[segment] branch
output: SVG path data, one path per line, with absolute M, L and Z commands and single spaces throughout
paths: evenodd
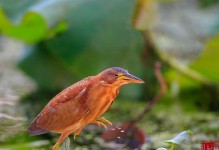
M 141 120 L 146 113 L 159 101 L 166 92 L 167 90 L 167 85 L 161 73 L 161 66 L 160 62 L 156 62 L 154 66 L 154 72 L 157 79 L 160 85 L 160 89 L 156 96 L 153 99 L 148 105 L 146 105 L 145 109 L 134 119 L 132 119 L 134 120 L 130 122 L 135 123 Z

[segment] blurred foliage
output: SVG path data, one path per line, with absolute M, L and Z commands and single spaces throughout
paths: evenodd
M 212 6 L 219 2 L 219 0 L 199 0 L 200 6 L 205 7 L 205 8 L 208 7 Z
M 206 140 L 211 140 L 217 138 L 217 134 L 219 130 L 218 124 L 219 122 L 218 118 L 218 114 L 189 111 L 183 111 L 184 107 L 185 106 L 181 105 L 184 99 L 180 100 L 172 99 L 167 96 L 162 99 L 160 103 L 155 106 L 137 125 L 146 132 L 146 140 L 149 141 L 144 144 L 148 146 L 147 149 L 154 149 L 160 147 L 165 147 L 168 145 L 163 145 L 163 140 L 170 139 L 176 135 L 180 130 L 190 129 L 195 132 L 191 139 L 191 149 L 195 150 L 199 150 L 201 147 L 196 147 L 201 141 Z M 126 122 L 138 114 L 144 107 L 147 103 L 140 101 L 136 101 L 125 99 L 117 99 L 112 105 L 111 109 L 104 114 L 104 117 L 112 121 L 113 125 L 119 122 Z M 51 139 L 51 134 L 47 134 L 40 136 L 29 137 L 26 133 L 21 135 L 17 136 L 9 141 L 1 144 L 1 148 L 5 148 L 13 150 L 22 149 L 47 149 L 56 142 L 58 136 L 52 140 Z M 106 147 L 110 146 L 115 148 L 116 144 L 112 143 L 107 143 L 100 139 L 100 135 L 106 130 L 94 125 L 92 125 L 85 128 L 81 134 L 76 140 L 72 140 L 72 136 L 69 137 L 71 141 L 71 145 L 76 149 L 97 149 L 101 148 L 106 149 Z M 41 138 L 45 140 L 45 138 L 53 141 L 45 145 L 39 142 Z M 186 147 L 180 147 L 180 149 L 188 149 L 188 145 L 181 144 Z M 36 102 L 31 105 L 35 106 Z
M 1 0 L 0 3 L 0 8 L 3 9 L 6 14 L 7 15 L 11 18 L 15 19 L 15 17 L 16 19 L 15 14 L 18 15 L 22 15 L 22 13 L 24 13 L 27 9 L 29 7 L 35 3 L 40 1 L 42 0 L 24 0 L 20 1 L 14 0 Z
M 156 17 L 157 13 L 157 2 L 153 0 L 136 0 L 136 4 L 134 8 L 133 18 L 132 19 L 132 23 L 135 28 L 142 31 L 146 31 L 152 28 L 155 24 Z
M 74 75 L 67 69 L 65 65 L 64 65 L 55 57 L 50 52 L 46 50 L 45 45 L 42 43 L 33 48 L 25 50 L 27 51 L 27 52 L 26 56 L 19 65 L 26 73 L 34 78 L 37 82 L 40 88 L 46 90 L 46 89 L 55 90 L 60 89 L 67 86 L 70 83 L 74 81 Z
M 1 149 L 19 150 L 23 150 L 38 149 L 46 150 L 47 149 L 51 146 L 48 145 L 50 144 L 49 140 L 43 139 L 41 139 L 43 138 L 38 136 L 32 137 L 30 137 L 26 134 L 28 133 L 24 133 L 17 135 L 18 136 L 12 138 L 8 141 L 3 143 L 0 143 L 1 145 Z
M 134 98 L 151 99 L 156 92 L 157 87 L 153 72 L 153 65 L 156 59 L 162 59 L 168 63 L 165 69 L 167 74 L 166 78 L 171 86 L 176 91 L 177 87 L 172 86 L 174 84 L 178 86 L 178 94 L 184 98 L 186 97 L 185 106 L 191 101 L 197 106 L 207 110 L 216 104 L 217 100 L 211 100 L 213 96 L 219 92 L 215 89 L 202 86 L 209 82 L 217 86 L 219 81 L 218 77 L 219 71 L 217 66 L 217 52 L 219 40 L 217 36 L 208 40 L 211 35 L 216 35 L 218 21 L 215 21 L 216 15 L 207 20 L 199 16 L 210 16 L 212 7 L 206 8 L 205 12 L 196 6 L 198 4 L 192 3 L 187 12 L 195 12 L 197 15 L 192 15 L 193 19 L 187 18 L 189 16 L 181 6 L 187 6 L 187 2 L 170 1 L 136 0 L 136 2 L 129 0 L 115 0 L 111 1 L 103 0 L 77 0 L 72 3 L 68 0 L 63 0 L 35 1 L 29 2 L 24 0 L 14 11 L 7 4 L 18 5 L 17 3 L 1 1 L 0 5 L 4 11 L 0 12 L 0 30 L 2 34 L 16 38 L 28 43 L 37 44 L 32 46 L 27 47 L 19 65 L 24 71 L 36 81 L 40 89 L 44 91 L 48 90 L 58 91 L 84 77 L 95 74 L 109 67 L 118 66 L 128 69 L 132 73 L 146 81 L 147 85 L 142 87 L 134 85 L 131 85 L 121 90 L 121 95 Z M 177 55 L 187 56 L 189 50 L 196 51 L 198 47 L 200 57 L 182 58 Z M 200 3 L 213 4 L 217 4 L 217 1 L 201 0 Z M 191 91 L 198 93 L 206 89 L 211 92 L 203 92 L 197 96 L 192 95 Z M 195 24 L 200 24 L 200 30 L 196 34 L 196 29 Z M 205 45 L 205 41 L 207 43 L 202 54 L 200 47 Z M 193 36 L 189 31 L 188 27 L 195 31 Z M 161 55 L 160 50 L 167 56 L 166 60 Z M 189 69 L 180 70 L 180 64 Z M 167 51 L 168 48 L 177 50 L 176 56 L 174 51 Z M 169 65 L 179 71 L 177 72 L 167 66 Z M 189 62 L 187 67 L 183 62 L 185 60 Z M 197 80 L 197 75 L 204 80 Z M 169 4 L 173 9 L 167 9 Z M 189 19 L 183 22 L 181 18 Z M 167 60 L 177 60 L 176 63 Z M 17 16 L 10 12 L 19 13 Z M 19 24 L 13 23 L 14 19 L 16 23 L 21 20 Z M 209 23 L 202 25 L 203 21 Z M 188 78 L 184 77 L 185 71 Z M 166 14 L 168 22 L 164 18 Z M 182 41 L 187 44 L 181 45 Z M 166 44 L 162 39 L 166 39 Z M 9 16 L 5 16 L 4 12 Z
M 9 21 L 1 9 L 0 12 L 0 33 L 4 34 L 4 35 L 18 39 L 28 43 L 35 43 L 41 40 L 42 40 L 46 33 L 46 23 L 43 17 L 37 13 L 33 12 L 30 12 L 26 13 L 22 19 L 20 24 L 19 25 L 15 25 Z
M 55 37 L 44 41 L 38 46 L 28 53 L 20 63 L 21 68 L 37 81 L 39 88 L 45 88 L 49 89 L 53 88 L 66 87 L 65 83 L 61 85 L 62 82 L 66 82 L 71 83 L 82 78 L 83 77 L 91 75 L 91 71 L 96 74 L 101 71 L 109 67 L 118 66 L 128 69 L 134 74 L 141 77 L 143 73 L 143 66 L 141 60 L 139 58 L 142 52 L 143 44 L 143 38 L 140 33 L 133 29 L 130 24 L 130 17 L 134 1 L 129 0 L 124 2 L 124 0 L 114 1 L 106 1 L 92 0 L 85 3 L 78 2 L 72 3 L 75 7 L 69 11 L 66 20 L 69 28 L 66 32 Z M 139 95 L 141 92 L 137 86 L 132 86 L 128 93 L 132 96 Z M 64 72 L 68 72 L 72 75 L 72 79 L 69 79 Z M 58 67 L 55 63 L 62 64 L 62 68 Z M 48 52 L 51 55 L 47 55 Z M 53 60 L 54 64 L 50 60 Z M 29 64 L 35 64 L 33 66 Z M 51 68 L 55 68 L 52 71 Z M 50 81 L 50 83 L 46 82 Z
M 86 5 L 80 5 L 70 12 L 71 16 L 69 15 L 67 19 L 70 28 L 67 32 L 60 36 L 50 40 L 46 44 L 48 50 L 56 56 L 59 57 L 64 64 L 68 65 L 69 69 L 73 71 L 76 75 L 81 76 L 85 76 L 90 75 L 91 72 L 99 72 L 109 66 L 119 65 L 131 70 L 135 73 L 141 73 L 141 69 L 139 57 L 142 50 L 143 39 L 140 34 L 132 28 L 129 23 L 129 15 L 132 9 L 133 1 L 122 1 L 124 0 L 116 1 L 107 1 L 91 0 L 86 3 Z M 80 12 L 79 14 L 76 12 Z
M 46 39 L 50 39 L 58 35 L 63 33 L 63 32 L 67 30 L 68 26 L 66 22 L 65 21 L 61 21 L 51 30 L 49 30 L 46 36 L 47 36 Z
M 218 74 L 219 39 L 217 35 L 219 30 L 218 13 L 218 0 L 187 0 L 183 1 L 167 0 L 153 1 L 155 0 L 75 0 L 74 2 L 70 0 L 24 0 L 20 1 L 14 0 L 1 0 L 0 3 L 1 10 L 0 15 L 0 34 L 15 38 L 27 43 L 22 57 L 19 66 L 24 72 L 33 78 L 37 82 L 39 90 L 23 98 L 28 101 L 25 107 L 28 118 L 33 118 L 50 99 L 63 88 L 77 81 L 86 76 L 94 75 L 109 67 L 118 66 L 128 69 L 132 73 L 144 79 L 146 83 L 144 87 L 140 86 L 131 85 L 121 90 L 123 97 L 136 98 L 143 97 L 142 100 L 149 99 L 154 96 L 149 90 L 157 92 L 156 80 L 153 73 L 153 65 L 156 59 L 161 59 L 165 64 L 165 77 L 170 88 L 169 92 L 158 105 L 139 122 L 139 126 L 146 131 L 149 137 L 153 137 L 149 147 L 153 149 L 158 147 L 156 141 L 163 138 L 168 139 L 180 130 L 190 129 L 199 132 L 195 140 L 199 144 L 203 139 L 202 133 L 210 135 L 205 139 L 215 139 L 219 130 L 217 115 L 210 113 L 197 112 L 197 110 L 218 110 L 219 96 L 218 85 L 219 81 Z M 146 102 L 123 99 L 119 99 L 112 106 L 105 116 L 114 123 L 117 122 L 125 122 L 136 116 L 143 108 Z M 88 129 L 76 140 L 72 142 L 80 149 L 82 147 L 87 149 L 100 146 L 105 147 L 107 144 L 100 141 L 98 143 L 95 137 L 99 135 L 101 130 Z M 24 138 L 13 139 L 7 143 L 4 143 L 3 148 L 18 149 L 28 149 L 33 139 L 21 134 Z M 211 81 L 212 87 L 191 75 L 191 70 L 207 80 Z M 161 55 L 161 51 L 167 56 L 166 61 Z M 48 149 L 48 144 L 41 148 Z M 185 68 L 184 73 L 181 69 L 182 65 Z M 199 1 L 201 7 L 197 7 Z M 172 59 L 177 61 L 167 61 Z M 217 109 L 212 109 L 212 105 Z
M 219 46 L 219 36 L 216 36 L 209 40 L 205 47 L 203 52 L 199 58 L 194 61 L 191 65 L 191 67 L 203 75 L 207 78 L 219 84 L 219 75 L 218 77 L 219 71 L 219 66 L 218 68 L 219 60 L 218 58 L 219 54 L 219 50 L 218 52 Z
M 216 59 L 219 55 L 217 52 L 219 40 L 216 38 L 208 38 L 218 34 L 218 3 L 214 3 L 215 7 L 209 7 L 204 10 L 197 6 L 197 1 L 174 1 L 166 3 L 165 1 L 160 2 L 156 1 L 150 1 L 138 0 L 135 8 L 133 22 L 135 28 L 143 32 L 145 40 L 145 47 L 144 52 L 147 56 L 145 60 L 149 65 L 156 59 L 161 59 L 167 63 L 172 68 L 168 69 L 167 73 L 172 75 L 168 77 L 169 82 L 172 94 L 174 99 L 176 95 L 186 99 L 185 102 L 190 105 L 194 104 L 202 110 L 218 110 L 219 101 L 217 98 L 219 94 L 218 88 L 218 70 L 215 65 L 219 64 Z M 201 47 L 206 47 L 203 51 Z M 195 92 L 197 95 L 191 94 Z M 202 55 L 199 58 L 198 55 Z
M 154 35 L 154 27 L 156 26 L 158 11 L 158 1 L 144 0 L 133 1 L 115 0 L 110 2 L 106 1 L 92 0 L 88 1 L 82 0 L 69 4 L 69 0 L 60 1 L 56 0 L 48 1 L 34 1 L 31 3 L 24 1 L 24 6 L 26 11 L 21 11 L 24 15 L 20 25 L 13 25 L 4 15 L 2 11 L 0 20 L 2 21 L 1 30 L 3 34 L 17 38 L 30 43 L 36 43 L 42 40 L 38 45 L 27 49 L 30 51 L 26 53 L 20 63 L 20 67 L 29 75 L 37 81 L 39 88 L 48 89 L 60 89 L 75 81 L 87 76 L 92 72 L 97 73 L 108 67 L 115 66 L 120 66 L 128 69 L 136 75 L 144 78 L 152 84 L 157 83 L 153 77 L 153 64 L 156 59 L 163 59 L 157 53 L 157 46 L 153 45 Z M 217 74 L 216 69 L 208 70 L 210 64 L 205 55 L 202 61 L 198 60 L 192 63 L 191 67 L 197 71 L 202 75 L 213 80 L 218 80 L 213 74 Z M 134 86 L 124 89 L 129 96 L 135 97 L 141 95 L 141 90 Z M 0 4 L 7 12 L 10 12 L 7 2 L 2 1 Z M 134 7 L 134 13 L 132 21 L 135 28 L 143 32 L 144 36 L 131 27 L 131 18 Z M 149 95 L 154 95 L 148 92 L 154 88 L 145 88 Z M 168 3 L 177 3 L 173 1 L 168 1 Z M 147 73 L 143 72 L 145 66 Z M 57 11 L 52 11 L 55 6 Z M 166 3 L 164 0 L 160 3 Z M 68 31 L 64 32 L 68 27 Z M 56 34 L 61 32 L 63 34 Z M 61 21 L 64 19 L 66 22 Z
M 43 17 L 43 16 L 38 13 L 33 11 L 29 11 L 26 13 L 24 15 L 20 23 L 21 24 L 15 24 L 10 21 L 5 15 L 3 11 L 3 10 L 0 9 L 0 33 L 5 35 L 22 41 L 31 44 L 36 43 L 45 39 L 46 38 L 51 38 L 55 36 L 57 34 L 61 33 L 67 29 L 67 26 L 65 22 L 61 22 L 59 23 L 51 29 L 47 29 L 47 25 L 46 21 Z

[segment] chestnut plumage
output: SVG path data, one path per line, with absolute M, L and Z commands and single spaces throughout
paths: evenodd
M 110 106 L 118 94 L 119 93 L 119 89 L 122 85 L 130 83 L 144 83 L 144 81 L 128 73 L 128 71 L 118 67 L 114 67 L 105 70 L 97 75 L 88 77 L 68 87 L 62 91 L 49 101 L 49 102 L 43 109 L 35 119 L 28 129 L 30 135 L 38 135 L 43 134 L 49 132 L 60 133 L 61 135 L 57 142 L 53 147 L 53 150 L 58 150 L 61 142 L 73 132 L 75 137 L 80 134 L 80 133 L 85 126 L 91 123 L 107 128 L 105 124 L 111 124 L 111 122 L 101 117 L 102 114 L 107 111 Z

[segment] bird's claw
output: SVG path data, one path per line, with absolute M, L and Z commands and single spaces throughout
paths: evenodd
M 107 130 L 107 127 L 104 123 L 100 122 L 99 121 L 99 126 L 101 126 Z
M 99 120 L 107 124 L 112 125 L 112 123 L 108 120 L 102 117 L 98 117 L 98 121 Z
M 93 123 L 99 126 L 100 127 L 104 127 L 107 131 L 107 126 L 103 123 L 98 121 L 94 121 L 91 123 Z
M 74 137 L 75 140 L 77 135 L 78 136 L 75 132 Z
M 78 131 L 74 133 L 74 139 L 76 139 L 76 136 L 80 135 L 82 129 L 78 129 L 80 130 L 76 130 Z

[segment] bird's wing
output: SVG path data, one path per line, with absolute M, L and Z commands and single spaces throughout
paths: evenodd
M 29 129 L 30 134 L 39 131 L 41 134 L 42 130 L 57 132 L 60 132 L 69 126 L 72 125 L 85 116 L 88 111 L 88 108 L 85 103 L 87 99 L 89 89 L 91 88 L 91 80 L 93 80 L 93 77 L 89 77 L 82 80 L 80 81 L 67 88 L 55 96 L 44 108 L 36 118 L 32 124 L 31 125 Z

